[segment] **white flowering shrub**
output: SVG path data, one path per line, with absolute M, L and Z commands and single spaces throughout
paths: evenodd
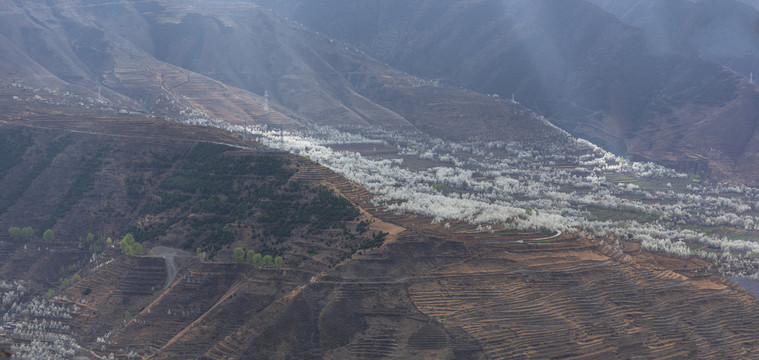
M 79 349 L 79 345 L 68 335 L 72 329 L 67 323 L 73 313 L 79 310 L 79 306 L 57 304 L 32 293 L 30 285 L 23 281 L 14 281 L 0 280 L 0 302 L 4 311 L 2 317 L 3 323 L 13 323 L 13 328 L 6 330 L 5 336 L 11 340 L 12 345 L 10 349 L 14 358 L 25 359 L 60 359 L 73 358 Z
M 14 358 L 22 359 L 53 360 L 65 359 L 74 357 L 79 347 L 73 339 L 63 335 L 44 340 L 34 339 L 29 343 L 21 343 L 12 345 L 10 350 Z
M 189 113 L 188 123 L 220 127 L 236 132 L 249 132 L 267 146 L 307 157 L 362 185 L 375 195 L 374 203 L 390 211 L 422 215 L 430 218 L 435 223 L 468 222 L 486 231 L 486 226 L 499 226 L 510 229 L 556 232 L 581 232 L 592 237 L 612 236 L 639 241 L 644 249 L 680 256 L 698 255 L 716 262 L 728 261 L 698 247 L 707 247 L 721 253 L 730 253 L 729 262 L 747 264 L 752 261 L 745 256 L 752 251 L 759 252 L 756 242 L 730 239 L 701 232 L 700 227 L 726 227 L 748 231 L 759 231 L 759 193 L 750 187 L 721 184 L 694 183 L 684 174 L 653 163 L 632 162 L 610 153 L 583 139 L 575 139 L 543 118 L 538 119 L 553 129 L 532 139 L 447 141 L 416 132 L 400 132 L 377 127 L 349 126 L 338 128 L 312 125 L 308 132 L 284 131 L 263 126 L 244 127 L 205 117 L 197 113 Z M 356 151 L 336 150 L 331 146 L 340 145 L 344 149 L 351 145 L 394 147 L 397 153 L 378 158 L 365 156 Z M 601 219 L 594 213 L 612 214 L 610 219 Z M 525 208 L 536 209 L 532 215 L 525 215 Z M 425 166 L 413 165 L 421 159 Z M 621 176 L 628 180 L 616 181 Z

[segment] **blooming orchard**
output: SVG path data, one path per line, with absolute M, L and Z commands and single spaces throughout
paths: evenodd
M 591 236 L 614 237 L 639 241 L 644 248 L 677 256 L 697 255 L 717 261 L 726 253 L 732 261 L 754 262 L 747 254 L 759 252 L 759 244 L 749 239 L 737 239 L 706 230 L 726 229 L 734 233 L 759 231 L 759 193 L 754 188 L 706 183 L 653 163 L 630 162 L 582 139 L 575 139 L 552 125 L 546 133 L 527 140 L 490 140 L 446 141 L 420 133 L 394 131 L 375 127 L 354 126 L 337 128 L 313 125 L 313 131 L 295 132 L 256 126 L 248 129 L 222 121 L 195 118 L 187 122 L 198 125 L 222 127 L 235 132 L 248 131 L 269 147 L 305 156 L 364 186 L 375 195 L 373 202 L 392 211 L 423 215 L 437 222 L 463 221 L 476 225 L 488 225 L 521 230 L 540 230 L 548 232 L 581 232 Z M 364 149 L 378 146 L 383 149 L 380 157 Z

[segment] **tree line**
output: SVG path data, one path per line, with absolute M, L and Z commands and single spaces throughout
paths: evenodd
M 272 257 L 272 255 L 263 255 L 252 250 L 248 250 L 247 253 L 242 247 L 236 247 L 233 252 L 234 258 L 236 263 L 240 264 L 244 262 L 253 265 L 257 267 L 270 267 L 273 265 L 277 267 L 277 268 L 281 268 L 284 259 L 280 256 Z
M 31 227 L 27 226 L 22 228 L 13 226 L 8 229 L 8 233 L 12 240 L 16 242 L 24 243 L 30 241 L 35 234 L 35 230 Z M 55 237 L 54 233 L 52 229 L 48 229 L 43 233 L 42 238 L 45 243 L 50 244 L 54 241 Z

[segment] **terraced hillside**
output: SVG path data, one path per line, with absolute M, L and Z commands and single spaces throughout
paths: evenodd
M 430 233 L 403 233 L 397 241 L 345 264 L 310 285 L 288 303 L 287 311 L 280 313 L 276 328 L 265 331 L 252 325 L 219 345 L 226 352 L 212 351 L 205 354 L 212 358 L 263 356 L 304 358 L 315 352 L 325 358 L 584 358 L 751 358 L 756 356 L 756 299 L 724 280 L 709 274 L 708 265 L 696 260 L 675 260 L 657 257 L 631 248 L 616 254 L 617 249 L 579 238 L 566 238 L 550 243 L 524 244 L 505 239 L 501 244 L 450 240 Z M 292 313 L 300 314 L 299 326 L 290 325 Z
M 641 251 L 635 243 L 552 234 L 480 231 L 465 224 L 438 225 L 425 218 L 388 212 L 374 205 L 366 189 L 304 158 L 229 146 L 240 138 L 217 130 L 187 127 L 133 115 L 116 116 L 99 110 L 73 109 L 42 103 L 27 104 L 4 98 L 8 109 L 3 116 L 0 135 L 10 147 L 0 164 L 0 195 L 6 207 L 0 216 L 0 226 L 30 226 L 39 231 L 26 243 L 13 242 L 3 230 L 0 245 L 4 252 L 0 273 L 4 278 L 30 280 L 30 295 L 52 290 L 51 304 L 73 310 L 56 318 L 83 348 L 96 354 L 153 358 L 446 358 L 479 359 L 541 358 L 751 358 L 757 356 L 757 299 L 715 274 L 707 262 L 696 259 L 673 259 Z M 106 241 L 110 236 L 115 244 L 128 231 L 153 255 L 127 256 Z M 277 265 L 235 260 L 235 247 L 285 259 Z M 49 223 L 57 237 L 47 245 L 38 234 Z M 28 345 L 34 335 L 18 332 L 11 340 Z
M 524 358 L 753 358 L 757 353 L 757 300 L 735 285 L 715 275 L 708 263 L 698 259 L 673 259 L 642 251 L 632 242 L 620 247 L 607 240 L 565 236 L 539 241 L 544 235 L 533 234 L 476 232 L 463 226 L 452 230 L 419 218 L 406 218 L 373 208 L 367 203 L 365 190 L 324 169 L 304 165 L 297 177 L 304 181 L 321 181 L 365 207 L 376 219 L 372 226 L 396 230 L 381 248 L 357 252 L 334 268 L 321 272 L 304 271 L 289 266 L 277 271 L 262 271 L 246 265 L 199 264 L 186 267 L 167 291 L 111 336 L 106 349 L 124 354 L 138 344 L 151 344 L 139 353 L 148 358 L 204 357 L 214 359 L 241 358 L 426 358 L 501 359 Z M 192 292 L 204 294 L 193 300 Z
M 570 239 L 580 244 L 550 244 L 541 250 L 513 248 L 493 258 L 478 259 L 478 264 L 496 261 L 515 261 L 507 271 L 493 271 L 491 266 L 475 265 L 464 271 L 458 270 L 461 265 L 447 266 L 435 272 L 436 281 L 417 282 L 409 286 L 410 296 L 421 311 L 449 326 L 461 326 L 482 345 L 488 358 L 499 359 L 531 357 L 542 358 L 592 358 L 605 359 L 633 354 L 649 358 L 706 357 L 738 358 L 755 356 L 755 347 L 749 345 L 751 336 L 746 334 L 752 327 L 753 317 L 725 318 L 720 311 L 726 307 L 743 309 L 732 313 L 739 313 L 756 307 L 754 300 L 737 294 L 725 284 L 696 275 L 698 269 L 688 271 L 687 276 L 664 269 L 654 269 L 621 259 L 617 260 L 580 246 L 584 241 Z M 685 262 L 682 267 L 699 265 Z M 684 319 L 698 313 L 697 319 Z
M 40 103 L 30 105 L 11 100 L 10 96 L 1 98 L 6 109 L 0 135 L 13 151 L 6 152 L 0 182 L 0 227 L 31 227 L 37 231 L 32 243 L 50 253 L 70 251 L 70 245 L 81 246 L 88 233 L 113 237 L 116 241 L 127 232 L 133 233 L 138 241 L 180 247 L 192 252 L 198 248 L 210 258 L 217 256 L 231 262 L 232 250 L 221 251 L 229 246 L 240 246 L 276 256 L 292 246 L 283 242 L 309 237 L 321 240 L 289 252 L 291 261 L 312 261 L 318 269 L 338 260 L 346 250 L 370 236 L 366 231 L 355 231 L 360 215 L 345 201 L 313 182 L 295 176 L 301 166 L 314 167 L 310 161 L 279 153 L 263 153 L 232 147 L 240 138 L 219 130 L 190 127 L 133 115 L 115 116 L 107 111 L 90 110 Z M 56 242 L 41 247 L 41 233 L 48 228 L 55 231 Z M 84 262 L 90 254 L 85 250 L 78 259 L 68 259 L 66 265 Z M 7 231 L 2 232 L 0 240 L 9 240 Z M 353 221 L 352 225 L 340 221 Z
M 112 111 L 70 107 L 44 102 L 25 103 L 8 96 L 0 97 L 5 110 L 0 121 L 0 135 L 4 149 L 1 164 L 0 219 L 0 246 L 4 251 L 0 271 L 2 278 L 28 281 L 32 289 L 24 294 L 57 294 L 52 300 L 79 309 L 66 323 L 84 344 L 103 351 L 126 353 L 138 348 L 161 355 L 166 348 L 189 356 L 216 344 L 203 338 L 208 328 L 217 327 L 214 333 L 220 339 L 238 329 L 239 307 L 247 307 L 243 314 L 259 311 L 315 275 L 349 257 L 378 233 L 370 219 L 312 175 L 295 176 L 302 167 L 309 175 L 325 171 L 311 161 L 280 153 L 248 150 L 232 145 L 241 139 L 220 130 L 185 126 L 137 115 L 115 115 Z M 141 257 L 129 257 L 119 252 L 117 244 L 125 233 L 132 233 L 145 250 Z M 31 238 L 19 241 L 11 238 L 8 227 L 31 227 Z M 238 247 L 247 251 L 245 263 L 237 265 L 232 250 Z M 43 229 L 53 229 L 56 238 L 49 244 L 42 240 Z M 176 339 L 199 337 L 204 339 L 192 346 Z M 28 341 L 28 336 L 13 339 Z

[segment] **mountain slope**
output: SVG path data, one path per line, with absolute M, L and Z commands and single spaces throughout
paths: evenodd
M 3 2 L 1 42 L 6 45 L 0 78 L 77 95 L 79 102 L 119 111 L 144 111 L 163 118 L 220 124 L 219 119 L 238 125 L 246 122 L 288 129 L 306 129 L 312 124 L 343 126 L 382 126 L 409 131 L 422 131 L 441 138 L 544 139 L 543 133 L 552 131 L 531 108 L 573 133 L 621 154 L 737 182 L 755 183 L 759 170 L 755 129 L 757 88 L 744 77 L 724 67 L 688 54 L 661 53 L 644 30 L 625 24 L 587 1 L 495 1 L 347 2 L 340 0 L 305 2 L 294 0 L 266 3 L 315 29 L 348 42 L 335 41 L 252 3 L 161 0 L 150 2 L 120 0 L 98 3 L 77 1 L 47 6 Z M 361 52 L 366 52 L 422 78 L 402 73 Z M 265 92 L 269 91 L 270 109 L 265 112 Z M 502 100 L 513 95 L 520 104 Z M 480 93 L 462 90 L 455 87 L 472 88 Z
M 626 23 L 638 27 L 645 32 L 651 48 L 656 53 L 681 53 L 695 55 L 716 63 L 722 64 L 748 77 L 754 72 L 759 72 L 759 36 L 756 25 L 759 20 L 759 11 L 738 1 L 658 1 L 654 0 L 640 1 L 590 0 Z
M 612 15 L 585 1 L 424 1 L 411 3 L 398 1 L 374 1 L 358 3 L 340 0 L 308 1 L 291 0 L 283 2 L 258 2 L 274 8 L 314 29 L 346 41 L 375 56 L 410 73 L 487 93 L 509 96 L 513 93 L 518 101 L 541 112 L 574 134 L 586 138 L 619 154 L 667 163 L 685 170 L 710 169 L 717 178 L 753 183 L 757 166 L 754 162 L 754 124 L 757 114 L 754 104 L 757 90 L 746 78 L 724 67 L 689 54 L 660 53 L 655 50 L 643 30 L 623 23 Z M 680 138 L 650 130 L 667 127 L 667 121 L 676 122 Z M 710 132 L 726 121 L 736 125 L 740 136 L 730 131 Z M 693 165 L 693 159 L 703 159 L 700 165 Z
M 372 241 L 384 224 L 360 213 L 349 201 L 320 185 L 323 175 L 338 177 L 323 167 L 288 154 L 241 149 L 231 144 L 240 138 L 219 129 L 194 127 L 133 115 L 114 115 L 98 109 L 78 109 L 49 103 L 62 97 L 46 95 L 44 103 L 12 99 L 25 92 L 13 87 L 1 86 L 0 137 L 3 153 L 0 157 L 0 213 L 0 246 L 4 255 L 0 262 L 1 278 L 25 281 L 25 294 L 2 292 L 20 304 L 47 291 L 61 296 L 46 304 L 70 304 L 71 315 L 54 316 L 72 330 L 66 332 L 88 348 L 101 349 L 97 339 L 112 336 L 113 350 L 137 338 L 141 348 L 176 335 L 214 305 L 227 299 L 225 293 L 238 295 L 240 283 L 258 277 L 261 287 L 247 287 L 250 297 L 235 296 L 235 304 L 256 313 L 286 292 L 307 282 L 309 278 L 347 258 L 361 246 Z M 254 263 L 236 264 L 232 249 L 238 247 L 272 257 L 283 256 L 283 263 L 258 265 Z M 41 319 L 52 320 L 46 313 L 25 314 L 6 301 L 2 306 L 7 318 L 28 324 Z M 145 340 L 144 323 L 123 329 L 124 312 L 142 316 L 152 312 L 156 327 Z M 131 233 L 147 252 L 134 258 L 121 253 L 117 244 L 125 233 Z M 35 232 L 28 241 L 15 241 L 7 230 L 13 226 L 34 228 Z M 30 341 L 29 334 L 9 335 L 0 342 L 6 348 Z M 42 241 L 42 229 L 53 229 L 56 239 L 50 243 Z M 207 324 L 230 322 L 226 316 L 212 317 Z M 287 266 L 289 275 L 279 275 L 279 266 Z M 315 175 L 295 175 L 301 170 Z
M 696 258 L 673 259 L 642 251 L 634 241 L 617 247 L 612 241 L 565 235 L 543 240 L 543 233 L 486 232 L 461 223 L 449 228 L 422 217 L 398 215 L 374 206 L 365 189 L 314 163 L 285 154 L 264 153 L 228 146 L 239 137 L 214 129 L 200 129 L 132 115 L 115 116 L 100 110 L 80 110 L 38 102 L 12 100 L 13 87 L 2 89 L 3 120 L 0 135 L 18 151 L 3 151 L 0 178 L 2 204 L 25 184 L 26 174 L 42 169 L 7 212 L 0 215 L 0 226 L 41 226 L 58 208 L 64 209 L 53 225 L 57 239 L 48 246 L 37 235 L 25 247 L 0 233 L 0 245 L 5 255 L 0 261 L 0 274 L 29 279 L 37 294 L 51 286 L 56 295 L 50 303 L 71 309 L 70 318 L 59 319 L 79 344 L 97 354 L 154 358 L 321 358 L 332 359 L 368 357 L 495 359 L 522 357 L 546 358 L 575 354 L 586 358 L 633 357 L 709 357 L 750 358 L 756 355 L 756 299 L 713 273 L 709 263 Z M 331 188 L 365 211 L 360 219 L 331 221 L 323 229 L 314 221 L 303 224 L 265 220 L 267 212 L 281 210 L 278 220 L 291 218 L 319 196 L 319 184 Z M 119 234 L 131 230 L 153 256 L 133 257 L 107 247 L 91 261 L 91 248 L 77 245 L 87 232 Z M 232 247 L 281 252 L 286 257 L 281 269 L 234 262 Z M 206 239 L 222 240 L 234 233 L 228 247 L 222 243 L 213 260 L 167 247 L 200 247 L 209 256 Z M 381 230 L 391 232 L 380 247 L 356 248 Z M 92 187 L 81 193 L 69 191 L 78 178 L 91 173 Z M 59 278 L 72 279 L 75 274 L 82 278 L 68 287 L 58 286 Z M 69 193 L 77 194 L 72 207 L 59 207 Z M 239 206 L 225 212 L 229 205 L 239 205 L 252 214 L 236 218 Z M 287 236 L 277 236 L 283 225 L 295 225 Z M 257 193 L 261 202 L 237 204 Z M 17 320 L 30 323 L 29 315 L 15 314 Z M 359 229 L 362 219 L 370 225 L 362 233 Z M 229 179 L 234 187 L 228 192 L 223 179 Z M 269 166 L 256 166 L 269 158 Z
M 249 118 L 253 123 L 300 130 L 312 124 L 331 125 L 371 125 L 410 130 L 421 129 L 437 136 L 465 138 L 472 137 L 537 136 L 550 129 L 534 116 L 514 117 L 515 112 L 527 112 L 525 108 L 506 101 L 499 101 L 484 95 L 439 86 L 392 69 L 350 47 L 280 18 L 270 11 L 249 3 L 157 1 L 147 2 L 121 1 L 101 3 L 76 2 L 42 7 L 6 3 L 3 15 L 9 43 L 19 49 L 19 54 L 8 53 L 10 67 L 2 76 L 10 80 L 23 80 L 38 87 L 48 87 L 77 93 L 115 109 L 135 109 L 171 119 L 222 119 L 239 125 Z M 264 95 L 268 91 L 271 112 L 264 112 Z M 456 104 L 441 109 L 435 107 L 442 103 Z
M 68 355 L 156 358 L 427 358 L 489 359 L 575 357 L 606 359 L 612 357 L 753 358 L 757 353 L 757 299 L 715 274 L 714 265 L 695 257 L 673 259 L 642 251 L 637 242 L 604 237 L 592 239 L 576 234 L 527 233 L 512 229 L 488 230 L 450 220 L 446 225 L 421 216 L 398 214 L 372 202 L 372 195 L 360 186 L 304 158 L 278 153 L 218 129 L 185 126 L 138 113 L 117 113 L 98 102 L 82 104 L 66 92 L 31 88 L 22 82 L 0 82 L 0 211 L 0 227 L 32 226 L 39 231 L 26 243 L 12 241 L 7 231 L 0 232 L 0 277 L 28 280 L 23 298 L 17 292 L 24 287 L 0 281 L 0 303 L 7 321 L 18 321 L 36 332 L 9 332 L 0 341 L 0 346 L 27 344 L 34 335 L 47 339 L 31 343 L 32 348 L 69 345 L 51 341 L 64 334 L 82 346 Z M 446 132 L 447 123 L 422 119 L 442 117 L 466 134 L 484 130 L 458 116 L 460 108 L 476 107 L 483 118 L 497 118 L 505 108 L 512 112 L 505 130 L 547 153 L 546 125 L 524 108 L 499 99 L 406 78 L 408 83 L 364 88 L 369 97 L 380 99 L 423 126 L 439 126 L 428 131 Z M 235 261 L 235 247 L 285 258 L 279 266 Z M 114 245 L 128 231 L 151 250 L 145 256 L 128 256 Z M 159 74 L 185 74 L 203 85 L 207 78 L 163 64 Z M 547 169 L 535 167 L 519 176 L 529 184 Z M 50 224 L 57 237 L 47 245 L 38 233 Z M 561 162 L 555 166 L 581 173 L 585 170 Z M 509 157 L 543 157 L 536 150 Z M 175 91 L 186 91 L 192 82 L 177 85 Z M 52 290 L 49 301 L 40 300 L 47 289 Z M 454 97 L 463 104 L 443 102 Z M 350 81 L 361 85 L 359 75 Z M 108 246 L 107 235 L 116 240 Z
M 365 238 L 346 229 L 339 232 L 344 236 L 329 241 L 334 247 L 309 244 L 282 244 L 286 238 L 301 238 L 307 232 L 311 240 L 335 237 L 334 224 L 357 219 L 359 214 L 332 192 L 295 176 L 300 167 L 317 167 L 314 163 L 286 154 L 238 150 L 232 143 L 241 142 L 238 136 L 216 129 L 204 129 L 131 115 L 116 116 L 95 110 L 73 110 L 53 105 L 35 104 L 33 108 L 18 101 L 1 101 L 5 110 L 0 120 L 0 135 L 7 146 L 0 166 L 0 226 L 5 230 L 0 235 L 8 257 L 0 263 L 0 269 L 4 274 L 27 273 L 40 283 L 49 284 L 60 276 L 57 269 L 61 262 L 83 264 L 89 256 L 104 249 L 103 243 L 90 249 L 92 239 L 85 241 L 88 233 L 120 239 L 125 233 L 131 233 L 146 247 L 160 245 L 195 251 L 199 248 L 210 260 L 217 256 L 225 260 L 231 259 L 230 246 L 239 241 L 247 249 L 268 249 L 272 255 L 301 252 L 289 258 L 310 269 L 325 268 L 343 254 L 344 241 L 354 241 L 360 244 Z M 9 241 L 8 229 L 13 226 L 34 228 L 38 242 L 44 230 L 53 229 L 59 240 L 56 249 L 70 254 L 50 261 L 27 261 L 35 256 L 23 244 Z M 25 258 L 21 262 L 11 259 L 15 254 Z M 23 271 L 40 267 L 51 271 Z

